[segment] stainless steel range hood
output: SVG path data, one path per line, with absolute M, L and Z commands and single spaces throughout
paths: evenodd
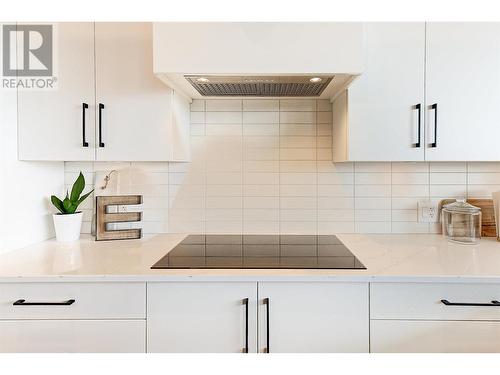
M 362 23 L 322 22 L 318 23 L 154 23 L 153 34 L 154 73 L 167 85 L 190 98 L 231 97 L 312 97 L 324 99 L 333 97 L 350 84 L 353 79 L 362 72 L 364 60 L 363 49 L 363 27 Z
M 238 96 L 273 97 L 319 97 L 332 80 L 334 76 L 219 76 L 185 75 L 186 80 L 203 96 L 215 97 Z

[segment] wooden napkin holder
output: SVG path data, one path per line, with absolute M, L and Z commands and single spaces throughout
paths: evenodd
M 123 212 L 109 213 L 108 207 L 111 206 L 136 205 L 142 203 L 142 195 L 121 195 L 117 196 L 96 196 L 96 241 L 113 240 L 138 239 L 142 237 L 142 229 L 138 228 L 130 229 L 120 229 L 112 230 L 108 229 L 108 224 L 119 223 L 138 222 L 142 220 L 142 212 Z

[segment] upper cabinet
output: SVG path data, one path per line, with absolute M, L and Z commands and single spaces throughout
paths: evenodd
M 333 135 L 334 161 L 490 161 L 500 160 L 500 150 L 495 142 L 500 136 L 500 108 L 497 101 L 500 96 L 500 24 L 486 23 L 391 23 L 365 24 L 365 72 L 341 95 L 334 102 L 334 130 Z
M 426 106 L 426 160 L 435 161 L 500 161 L 500 149 L 498 145 L 500 134 L 500 23 L 428 23 L 426 37 Z
M 423 130 L 419 115 L 423 114 L 424 95 L 425 27 L 425 23 L 367 23 L 365 27 L 365 72 L 355 80 L 348 89 L 347 97 L 340 96 L 334 105 L 334 157 L 336 161 L 357 160 L 373 161 L 396 160 L 424 160 L 424 145 L 422 135 L 419 146 L 419 132 Z
M 164 85 L 153 73 L 152 23 L 61 23 L 57 25 L 56 42 L 58 53 L 56 59 L 59 68 L 57 72 L 58 86 L 55 90 L 20 90 L 18 104 L 19 160 L 112 161 L 189 161 L 189 102 Z
M 24 90 L 18 89 L 18 151 L 20 160 L 71 160 L 92 161 L 95 157 L 95 128 L 94 105 L 95 101 L 94 78 L 94 23 L 61 23 L 56 25 L 57 31 L 57 53 L 56 60 L 58 67 L 56 74 L 58 81 L 56 90 Z

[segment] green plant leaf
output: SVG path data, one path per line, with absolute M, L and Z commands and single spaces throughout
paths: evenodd
M 93 188 L 92 190 L 82 196 L 81 197 L 78 201 L 78 204 L 82 203 L 94 190 Z
M 87 193 L 80 197 L 80 199 L 74 204 L 76 205 L 75 208 L 75 212 L 78 206 L 95 190 L 93 188 L 91 191 Z
M 85 180 L 83 175 L 81 171 L 78 176 L 73 186 L 71 192 L 70 200 L 73 202 L 77 202 L 79 200 L 80 196 L 84 189 L 85 185 Z
M 69 214 L 67 213 L 71 213 L 70 211 L 72 204 L 69 198 L 67 197 L 63 200 L 62 204 L 63 204 L 64 213 Z
M 64 210 L 63 203 L 60 199 L 53 195 L 51 197 L 51 201 L 54 206 L 62 213 L 64 213 Z

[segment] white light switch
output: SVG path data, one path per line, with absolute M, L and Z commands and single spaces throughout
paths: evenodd
M 427 200 L 418 202 L 418 221 L 421 222 L 434 223 L 439 222 L 439 210 L 438 203 Z

